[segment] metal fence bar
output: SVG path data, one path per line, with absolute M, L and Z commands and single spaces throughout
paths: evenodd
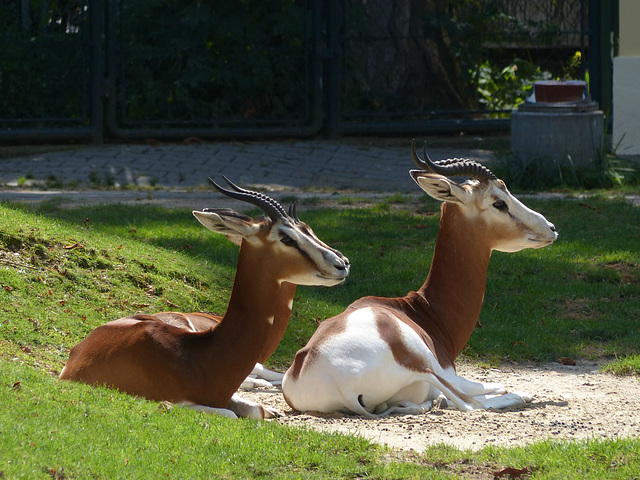
M 510 128 L 510 119 L 455 119 L 447 120 L 442 119 L 438 120 L 430 120 L 410 122 L 389 122 L 383 123 L 377 122 L 356 122 L 342 123 L 340 129 L 343 135 L 363 136 L 376 134 L 387 135 L 406 135 L 443 133 L 472 132 L 489 132 L 508 131 Z
M 336 138 L 342 133 L 341 126 L 341 104 L 340 100 L 342 92 L 341 87 L 341 81 L 343 65 L 343 43 L 340 35 L 344 13 L 340 0 L 328 0 L 327 5 L 327 49 L 323 56 L 326 60 L 327 72 L 325 76 L 326 80 L 326 133 L 329 138 Z
M 590 81 L 590 89 L 593 99 L 599 103 L 601 108 L 607 116 L 609 122 L 611 122 L 611 114 L 613 107 L 613 74 L 612 55 L 617 54 L 618 23 L 619 0 L 589 0 L 589 42 L 592 46 L 589 59 Z
M 59 127 L 45 128 L 41 127 L 25 128 L 16 128 L 10 127 L 8 128 L 0 128 L 0 140 L 7 142 L 25 143 L 26 142 L 49 142 L 72 141 L 78 140 L 81 141 L 89 141 L 93 139 L 94 133 L 92 127 L 71 127 L 67 128 Z
M 104 63 L 102 35 L 104 30 L 104 8 L 100 0 L 89 0 L 90 22 L 90 107 L 91 129 L 91 139 L 93 143 L 103 143 L 104 139 L 104 116 L 102 96 L 103 80 L 103 67 Z

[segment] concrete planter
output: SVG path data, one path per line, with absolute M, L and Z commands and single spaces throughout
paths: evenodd
M 538 165 L 542 171 L 551 172 L 563 167 L 584 167 L 595 168 L 599 163 L 603 151 L 605 114 L 601 111 L 595 109 L 591 111 L 554 111 L 550 110 L 532 111 L 513 111 L 511 118 L 511 149 L 514 160 L 523 165 L 527 165 L 533 162 Z
M 513 159 L 522 165 L 537 164 L 540 170 L 549 173 L 564 167 L 584 167 L 595 168 L 599 163 L 604 150 L 604 130 L 605 116 L 596 103 L 589 100 L 585 81 L 539 81 L 534 84 L 535 100 L 521 105 L 511 114 L 511 147 Z

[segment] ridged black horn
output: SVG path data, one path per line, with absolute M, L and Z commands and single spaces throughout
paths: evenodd
M 290 218 L 293 218 L 296 223 L 300 222 L 300 220 L 297 215 L 296 201 L 295 203 L 295 201 L 291 203 L 289 207 L 288 214 Z
M 250 203 L 262 209 L 266 214 L 274 222 L 281 218 L 287 218 L 288 216 L 284 208 L 275 200 L 262 193 L 244 189 L 238 186 L 233 183 L 223 175 L 223 180 L 234 190 L 229 190 L 218 185 L 213 179 L 209 178 L 209 180 L 218 191 L 231 198 Z
M 482 181 L 496 180 L 497 178 L 488 168 L 481 164 L 472 160 L 464 159 L 447 159 L 434 162 L 429 157 L 426 151 L 426 142 L 423 146 L 423 152 L 424 160 L 417 155 L 415 148 L 415 139 L 411 147 L 413 161 L 420 169 L 433 172 L 447 177 L 454 176 L 467 176 Z

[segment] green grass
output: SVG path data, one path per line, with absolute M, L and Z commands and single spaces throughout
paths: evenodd
M 605 364 L 602 368 L 605 371 L 618 375 L 633 375 L 640 376 L 640 355 L 628 355 L 624 357 Z
M 547 441 L 525 447 L 504 448 L 488 447 L 477 453 L 462 452 L 452 447 L 441 445 L 429 448 L 424 454 L 435 464 L 457 466 L 464 479 L 464 468 L 473 465 L 499 465 L 499 468 L 491 467 L 491 473 L 495 473 L 507 468 L 522 470 L 526 468 L 527 473 L 518 478 L 533 478 L 537 480 L 587 480 L 591 479 L 624 480 L 637 478 L 640 470 L 640 440 L 615 440 L 607 441 L 591 440 L 582 442 L 567 442 Z M 492 478 L 491 474 L 479 478 Z M 512 478 L 507 475 L 499 478 Z
M 353 437 L 288 428 L 272 422 L 236 421 L 141 400 L 110 390 L 65 382 L 61 384 L 51 377 L 17 362 L 2 361 L 0 373 L 0 398 L 4 407 L 0 412 L 0 478 L 172 478 L 177 479 L 210 478 L 418 478 L 420 467 L 409 463 L 386 460 L 383 449 L 371 446 L 367 441 Z
M 484 328 L 476 331 L 468 352 L 476 356 L 490 355 L 502 358 L 507 356 L 516 360 L 550 360 L 560 356 L 599 358 L 637 353 L 640 342 L 637 321 L 640 316 L 640 209 L 624 202 L 593 198 L 585 201 L 559 200 L 547 203 L 527 202 L 546 214 L 558 228 L 561 237 L 554 245 L 545 249 L 524 251 L 516 254 L 495 254 L 490 266 L 489 279 L 481 321 Z M 492 345 L 484 345 L 485 337 Z
M 640 475 L 639 440 L 545 443 L 519 448 L 488 448 L 474 454 L 437 446 L 423 455 L 394 453 L 360 439 L 338 435 L 326 435 L 267 422 L 233 421 L 132 398 L 109 390 L 57 382 L 56 377 L 68 356 L 68 350 L 98 324 L 138 311 L 149 312 L 174 309 L 225 312 L 235 269 L 238 247 L 202 227 L 188 211 L 141 206 L 88 206 L 67 211 L 51 203 L 35 207 L 0 206 L 0 393 L 0 478 L 399 478 L 467 478 L 481 471 L 485 478 L 507 466 L 530 469 L 534 478 L 632 478 Z M 622 201 L 596 197 L 585 200 L 526 201 L 529 206 L 544 213 L 557 227 L 561 238 L 550 247 L 511 254 L 493 254 L 481 323 L 464 354 L 468 359 L 497 364 L 506 359 L 518 361 L 547 361 L 562 356 L 610 361 L 610 371 L 638 375 L 640 299 L 640 209 Z M 437 202 L 420 204 L 419 211 L 390 209 L 385 202 L 373 207 L 341 210 L 320 208 L 299 214 L 322 239 L 351 258 L 353 269 L 345 284 L 331 288 L 299 287 L 288 332 L 269 364 L 284 368 L 322 320 L 341 311 L 354 300 L 365 295 L 397 296 L 420 287 L 428 271 L 439 220 Z

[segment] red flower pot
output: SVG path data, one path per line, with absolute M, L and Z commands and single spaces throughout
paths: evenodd
M 578 80 L 569 80 L 565 81 L 553 80 L 543 80 L 534 83 L 534 88 L 536 103 L 554 103 L 579 102 L 583 100 L 586 89 L 586 82 Z

